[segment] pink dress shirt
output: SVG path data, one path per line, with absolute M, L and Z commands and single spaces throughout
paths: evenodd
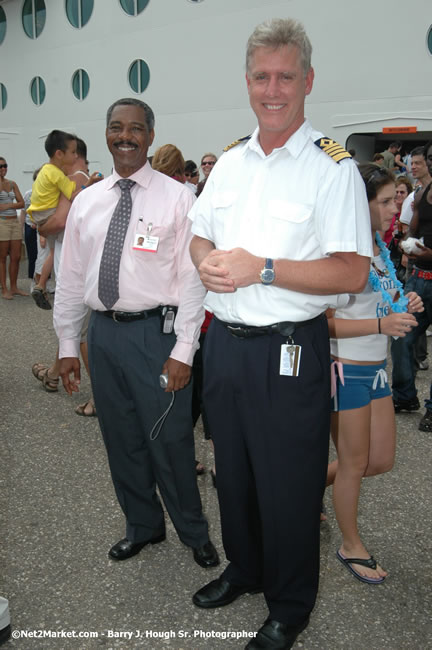
M 169 357 L 191 365 L 194 353 L 198 347 L 200 328 L 204 318 L 203 301 L 206 293 L 190 257 L 191 223 L 187 215 L 195 199 L 193 193 L 182 184 L 154 170 L 147 164 L 129 178 L 137 183 L 131 188 L 132 212 L 121 258 L 119 280 L 119 299 L 112 309 L 120 311 L 138 311 L 166 304 L 179 306 L 175 324 L 176 343 Z M 79 357 L 80 331 L 87 308 L 102 311 L 106 309 L 98 297 L 98 279 L 100 262 L 108 226 L 121 192 L 116 183 L 121 177 L 115 171 L 112 175 L 87 189 L 75 198 L 68 216 L 63 245 L 54 306 L 54 325 L 60 344 L 59 357 Z M 133 249 L 136 234 L 146 235 L 150 229 L 152 236 L 160 238 L 157 253 Z

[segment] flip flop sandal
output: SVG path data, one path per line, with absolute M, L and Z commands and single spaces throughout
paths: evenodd
M 40 381 L 42 381 L 45 373 L 48 369 L 49 366 L 45 365 L 47 364 L 40 363 L 34 363 L 32 367 L 32 372 L 34 376 L 35 377 Z
M 42 288 L 34 287 L 31 293 L 31 295 L 35 302 L 38 307 L 45 310 L 51 310 L 52 308 L 51 303 L 48 301 L 46 292 Z
M 48 368 L 47 370 L 43 376 L 42 381 L 43 386 L 46 391 L 49 392 L 58 392 L 58 390 L 59 378 L 53 378 L 49 377 L 48 372 Z
M 75 413 L 81 416 L 88 417 L 98 416 L 97 415 L 96 409 L 92 399 L 89 399 L 88 401 L 82 404 L 77 406 L 75 409 Z
M 372 584 L 379 584 L 385 581 L 385 577 L 375 578 L 370 578 L 362 575 L 353 568 L 350 564 L 357 564 L 371 569 L 376 570 L 377 566 L 377 562 L 371 555 L 369 559 L 351 558 L 347 558 L 342 555 L 338 549 L 336 556 L 346 568 L 359 580 L 365 583 Z

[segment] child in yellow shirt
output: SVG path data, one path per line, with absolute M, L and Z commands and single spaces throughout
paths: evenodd
M 37 226 L 44 225 L 56 210 L 62 193 L 70 201 L 84 188 L 89 186 L 101 178 L 100 174 L 94 173 L 83 186 L 77 189 L 75 182 L 69 179 L 65 174 L 75 162 L 77 157 L 76 146 L 76 139 L 74 135 L 58 130 L 53 130 L 47 137 L 45 141 L 45 149 L 49 157 L 49 162 L 42 167 L 32 187 L 31 202 L 27 211 L 31 218 Z M 34 287 L 31 294 L 38 306 L 44 309 L 52 309 L 46 295 L 46 284 L 52 270 L 55 235 L 47 238 L 50 249 L 49 256 L 45 263 L 38 283 Z

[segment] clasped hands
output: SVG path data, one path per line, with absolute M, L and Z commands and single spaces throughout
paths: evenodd
M 238 288 L 247 287 L 260 281 L 260 272 L 264 266 L 263 258 L 255 256 L 242 248 L 235 248 L 228 251 L 214 249 L 203 259 L 198 268 L 201 280 L 207 290 L 217 293 L 232 293 Z

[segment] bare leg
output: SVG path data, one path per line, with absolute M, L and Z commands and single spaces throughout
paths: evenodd
M 392 469 L 394 463 L 396 442 L 396 427 L 393 402 L 391 396 L 371 401 L 371 426 L 370 445 L 368 463 L 365 476 L 373 476 L 388 472 Z
M 343 411 L 332 414 L 332 431 L 335 430 L 337 438 L 338 466 L 333 488 L 333 500 L 336 517 L 342 534 L 342 545 L 339 551 L 346 557 L 355 557 L 367 560 L 370 556 L 360 538 L 357 523 L 358 505 L 361 483 L 369 461 L 371 423 L 371 404 L 361 408 Z M 374 570 L 356 564 L 351 565 L 359 574 L 371 578 L 385 577 L 387 573 L 379 566 Z
M 7 289 L 6 274 L 6 269 L 7 257 L 9 252 L 10 242 L 8 241 L 0 241 L 0 281 L 2 292 L 2 297 L 9 300 L 13 298 L 12 293 Z
M 28 296 L 28 293 L 21 290 L 17 287 L 17 281 L 19 268 L 19 264 L 21 256 L 22 240 L 12 240 L 10 243 L 10 257 L 9 272 L 11 292 L 13 296 L 14 295 Z
M 53 265 L 54 253 L 54 249 L 50 249 L 49 255 L 48 256 L 44 263 L 39 280 L 37 284 L 38 287 L 45 291 L 47 282 L 52 271 Z
M 56 352 L 56 356 L 54 361 L 52 365 L 48 368 L 48 377 L 53 379 L 57 379 L 59 377 L 60 373 L 59 349 L 57 348 Z

